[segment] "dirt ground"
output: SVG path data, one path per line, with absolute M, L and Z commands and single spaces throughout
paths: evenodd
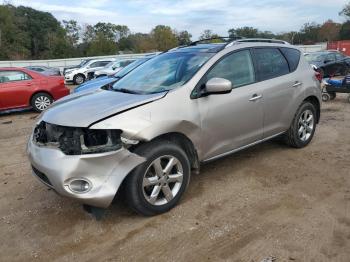
M 322 118 L 313 141 L 307 148 L 299 150 L 289 148 L 278 142 L 268 142 L 201 167 L 201 174 L 192 176 L 190 186 L 178 206 L 166 214 L 148 218 L 142 217 L 130 211 L 120 198 L 108 211 L 102 221 L 97 221 L 82 209 L 81 205 L 74 201 L 60 197 L 37 181 L 32 175 L 25 151 L 26 143 L 37 114 L 30 112 L 13 113 L 0 116 L 0 261 L 209 261 L 260 261 L 272 255 L 279 261 L 350 261 L 350 106 L 344 95 L 322 105 Z

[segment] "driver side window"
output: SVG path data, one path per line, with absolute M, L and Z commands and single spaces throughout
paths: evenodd
M 207 76 L 207 81 L 214 77 L 219 78 L 223 78 L 231 81 L 234 88 L 250 84 L 255 82 L 255 77 L 253 64 L 249 50 L 242 50 L 244 51 L 239 51 L 228 55 L 218 62 L 210 71 Z

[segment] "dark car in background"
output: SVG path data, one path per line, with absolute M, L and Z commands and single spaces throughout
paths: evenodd
M 349 73 L 350 65 L 350 57 L 346 56 L 340 52 L 331 50 L 326 51 L 322 51 L 305 54 L 306 59 L 314 69 L 316 71 L 320 73 L 322 78 L 327 76 L 331 76 L 339 74 L 342 75 L 346 75 Z
M 31 107 L 38 112 L 40 112 L 46 109 L 51 105 L 53 101 L 63 97 L 69 94 L 69 90 L 65 85 L 63 76 L 47 76 L 37 72 L 23 68 L 9 67 L 7 68 L 0 68 L 0 111 L 14 109 Z
M 30 70 L 32 70 L 40 73 L 46 75 L 53 75 L 59 76 L 61 75 L 60 70 L 59 68 L 50 67 L 44 66 L 28 66 L 24 68 L 26 68 Z

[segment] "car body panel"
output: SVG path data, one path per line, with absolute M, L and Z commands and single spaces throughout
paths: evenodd
M 92 65 L 96 62 L 111 62 L 116 60 L 113 58 L 107 58 L 105 59 L 96 59 L 88 61 L 88 62 L 81 67 L 77 68 L 71 69 L 66 70 L 64 76 L 66 81 L 71 82 L 69 81 L 73 81 L 75 76 L 79 74 L 85 75 L 84 76 L 86 80 L 87 76 L 87 75 L 89 72 L 93 72 L 100 69 L 104 68 L 105 64 L 104 66 L 90 67 Z
M 165 93 L 160 93 L 149 95 L 139 95 L 101 90 L 96 90 L 93 92 L 84 92 L 70 95 L 52 105 L 48 111 L 43 115 L 42 120 L 49 123 L 64 126 L 69 126 L 73 124 L 74 127 L 87 127 L 95 122 L 124 110 L 159 99 L 165 95 Z M 75 103 L 77 99 L 79 99 L 79 103 Z
M 319 55 L 319 58 L 316 60 L 311 60 L 307 61 L 317 70 L 318 69 L 322 69 L 324 72 L 324 76 L 332 76 L 336 74 L 341 74 L 344 72 L 348 71 L 350 68 L 349 57 L 348 57 L 337 51 L 318 51 L 320 52 L 316 52 L 308 54 L 307 56 L 315 55 Z
M 200 162 L 205 162 L 258 143 L 285 132 L 290 126 L 297 109 L 308 96 L 312 96 L 321 102 L 321 92 L 319 85 L 310 66 L 301 57 L 298 69 L 294 72 L 264 81 L 258 81 L 251 84 L 235 88 L 230 93 L 193 97 L 192 95 L 197 86 L 211 68 L 224 56 L 240 50 L 250 50 L 255 47 L 257 43 L 242 43 L 221 49 L 218 44 L 218 51 L 186 82 L 181 86 L 170 91 L 156 94 L 144 95 L 127 94 L 103 89 L 83 92 L 72 95 L 56 103 L 47 111 L 43 115 L 40 121 L 63 126 L 85 127 L 93 130 L 97 129 L 108 130 L 121 130 L 121 138 L 136 144 L 145 143 L 163 135 L 176 133 L 187 137 L 192 143 Z M 87 169 L 78 167 L 74 164 L 61 174 L 58 166 L 52 168 L 49 163 L 53 161 L 54 157 L 50 160 L 42 152 L 42 148 L 34 147 L 29 143 L 29 155 L 34 166 L 43 172 L 50 172 L 66 179 L 70 178 L 69 171 L 73 174 Z M 105 162 L 105 158 L 96 158 L 95 166 L 101 166 L 100 170 L 94 169 L 96 173 L 109 174 L 104 170 L 113 167 L 120 176 L 113 185 L 118 187 L 127 174 L 122 173 L 139 164 L 144 160 L 135 158 L 134 154 L 127 151 L 128 145 L 125 141 L 122 150 L 131 157 L 130 167 L 125 168 L 119 159 Z M 94 199 L 93 205 L 105 207 L 110 204 L 110 195 L 106 198 Z M 286 45 L 273 43 L 258 43 L 260 47 L 286 47 Z M 86 161 L 86 155 L 74 156 L 78 161 Z M 254 101 L 250 99 L 256 95 L 261 95 L 261 99 Z M 69 195 L 69 197 L 83 199 L 79 196 Z M 114 165 L 116 160 L 122 167 Z M 40 161 L 35 158 L 38 153 Z M 84 200 L 87 204 L 93 202 Z M 61 178 L 59 186 L 63 183 Z
M 99 78 L 93 79 L 86 82 L 80 85 L 74 89 L 74 93 L 77 93 L 82 91 L 99 89 L 100 88 L 104 86 L 112 83 L 118 80 L 118 78 L 112 77 L 101 77 Z
M 101 154 L 94 154 L 83 157 L 79 156 L 68 156 L 62 153 L 59 149 L 51 148 L 41 148 L 33 143 L 32 137 L 28 140 L 27 151 L 31 164 L 38 170 L 48 177 L 51 185 L 46 185 L 53 188 L 59 194 L 77 199 L 86 204 L 105 208 L 110 205 L 119 187 L 127 174 L 138 165 L 145 161 L 145 159 L 124 149 L 112 152 Z M 69 180 L 82 178 L 81 177 L 90 181 L 93 186 L 89 192 L 82 194 L 71 192 L 66 185 Z M 67 163 L 62 166 L 62 162 Z
M 41 92 L 45 92 L 51 95 L 54 100 L 57 100 L 69 94 L 69 89 L 66 88 L 63 77 L 59 76 L 46 76 L 42 74 L 23 68 L 0 68 L 0 71 L 17 71 L 25 73 L 31 77 L 31 79 L 25 80 L 0 83 L 0 110 L 4 110 L 20 108 L 30 107 L 30 101 L 32 96 L 36 93 Z

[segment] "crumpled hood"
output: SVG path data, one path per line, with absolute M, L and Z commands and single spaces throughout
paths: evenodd
M 93 123 L 125 110 L 151 102 L 161 98 L 165 96 L 166 92 L 146 95 L 133 94 L 104 90 L 96 90 L 92 91 L 87 91 L 69 95 L 55 102 L 50 108 L 43 113 L 41 120 L 49 123 L 63 126 L 82 127 L 88 127 Z

